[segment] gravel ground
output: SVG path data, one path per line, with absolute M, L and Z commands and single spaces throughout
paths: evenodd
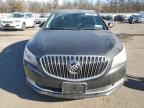
M 67 100 L 54 98 L 46 96 L 43 96 L 38 94 L 30 88 L 29 88 L 25 82 L 25 77 L 22 64 L 22 60 L 23 50 L 26 43 L 28 39 L 29 39 L 39 30 L 38 28 L 34 29 L 29 29 L 25 31 L 0 31 L 0 108 L 144 108 L 144 61 L 143 63 L 144 57 L 144 24 L 135 24 L 133 25 L 121 23 L 120 25 L 119 23 L 111 30 L 121 38 L 125 45 L 127 50 L 128 60 L 127 77 L 126 75 L 127 80 L 123 86 L 111 95 L 107 96 L 91 98 L 84 99 L 78 100 Z

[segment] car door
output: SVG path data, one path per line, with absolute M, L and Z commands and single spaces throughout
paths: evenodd
M 32 14 L 26 14 L 25 18 L 26 22 L 26 26 L 28 27 L 32 27 L 34 23 L 34 19 Z

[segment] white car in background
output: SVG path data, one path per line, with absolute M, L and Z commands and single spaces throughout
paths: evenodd
M 2 26 L 2 22 L 0 18 L 0 29 Z
M 11 29 L 24 30 L 29 27 L 31 27 L 35 28 L 36 27 L 36 23 L 35 18 L 32 13 L 25 13 L 16 12 L 12 13 L 11 17 L 6 18 L 2 19 L 2 24 L 1 24 L 3 29 L 5 30 L 6 29 Z
M 42 22 L 46 21 L 49 16 L 49 14 L 41 14 L 40 16 L 36 18 L 36 22 L 37 24 L 41 24 Z

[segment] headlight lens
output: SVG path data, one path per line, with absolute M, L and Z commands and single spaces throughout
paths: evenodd
M 20 20 L 16 20 L 15 22 L 22 22 Z
M 123 63 L 126 62 L 127 58 L 126 51 L 124 46 L 123 44 L 123 48 L 122 51 L 113 58 L 112 67 L 110 68 L 114 68 Z
M 30 52 L 27 47 L 25 47 L 24 54 L 24 60 L 36 66 L 38 66 L 38 65 L 35 55 Z

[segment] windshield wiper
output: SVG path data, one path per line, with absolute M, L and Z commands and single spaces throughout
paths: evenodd
M 95 30 L 97 29 L 91 28 L 80 28 L 83 30 Z
M 78 28 L 62 28 L 54 27 L 50 27 L 48 28 L 43 28 L 46 30 L 76 30 Z
M 47 28 L 43 28 L 46 30 L 61 30 L 61 28 L 54 27 L 51 27 Z
M 90 27 L 92 28 L 88 27 L 89 28 L 85 27 L 77 27 L 73 28 L 63 27 L 59 28 L 61 27 L 50 27 L 48 28 L 43 28 L 46 30 L 96 30 L 96 28 Z
M 78 30 L 97 30 L 94 28 L 90 28 L 80 27 L 75 28 Z

